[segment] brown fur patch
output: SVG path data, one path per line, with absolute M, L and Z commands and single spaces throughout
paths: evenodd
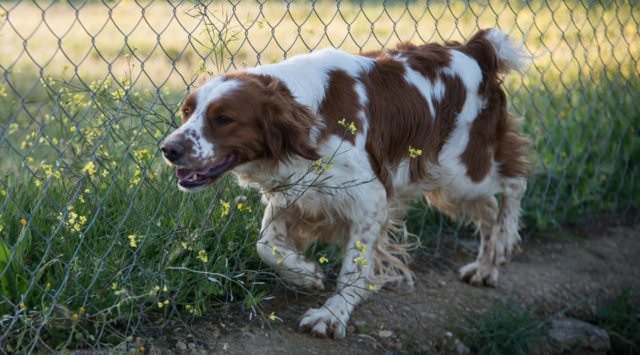
M 315 123 L 315 118 L 307 108 L 297 103 L 287 88 L 277 80 L 268 76 L 240 73 L 225 75 L 226 80 L 232 79 L 242 81 L 242 87 L 208 104 L 204 124 L 203 134 L 206 139 L 215 144 L 218 156 L 225 156 L 233 152 L 237 155 L 238 163 L 264 158 L 280 161 L 286 161 L 293 155 L 298 155 L 315 161 L 319 156 L 311 144 L 309 137 L 311 128 Z M 189 95 L 182 108 L 189 107 L 190 112 L 195 111 L 195 95 Z M 229 117 L 230 122 L 221 122 L 216 119 L 221 116 Z
M 526 157 L 526 149 L 528 145 L 528 140 L 519 134 L 513 120 L 508 112 L 506 95 L 502 87 L 502 83 L 498 75 L 504 66 L 499 60 L 492 45 L 485 37 L 487 31 L 483 30 L 474 35 L 465 45 L 457 46 L 457 49 L 475 59 L 482 70 L 483 80 L 479 88 L 479 94 L 487 100 L 487 104 L 473 122 L 470 132 L 469 143 L 460 158 L 467 168 L 467 174 L 473 182 L 482 181 L 490 170 L 492 157 L 498 162 L 500 175 L 511 177 L 526 176 L 529 166 Z
M 404 79 L 405 69 L 402 63 L 385 54 L 381 54 L 376 60 L 375 67 L 362 78 L 369 96 L 368 112 L 370 127 L 366 148 L 370 156 L 372 167 L 390 194 L 391 190 L 390 169 L 396 168 L 402 160 L 409 157 L 409 147 L 421 149 L 424 155 L 410 159 L 410 178 L 414 181 L 424 178 L 427 173 L 426 168 L 427 160 L 435 161 L 444 141 L 455 125 L 455 119 L 461 108 L 465 98 L 463 87 L 458 79 L 442 77 L 445 87 L 445 96 L 440 103 L 434 102 L 435 120 L 430 113 L 428 103 L 416 87 Z M 436 78 L 436 70 L 449 63 L 450 58 L 442 46 L 434 45 L 415 46 L 405 43 L 390 53 L 403 55 L 413 69 L 432 79 Z
M 396 50 L 391 51 L 392 54 L 399 53 L 405 55 L 411 68 L 417 71 L 432 81 L 436 80 L 438 70 L 449 65 L 450 59 L 450 54 L 448 49 L 440 44 L 432 43 L 417 46 L 408 42 L 405 42 L 398 45 Z
M 340 136 L 354 144 L 355 140 L 355 135 L 347 131 L 346 128 L 337 122 L 344 118 L 348 122 L 353 122 L 356 127 L 356 134 L 361 131 L 362 123 L 358 117 L 358 112 L 362 109 L 359 102 L 359 97 L 355 89 L 356 80 L 340 69 L 329 72 L 329 82 L 325 96 L 319 108 L 319 112 L 324 119 L 325 127 L 321 134 L 319 141 L 325 140 L 327 136 L 331 134 Z
M 500 137 L 496 151 L 495 158 L 499 165 L 499 173 L 503 176 L 512 178 L 515 177 L 526 177 L 530 171 L 531 166 L 527 158 L 527 150 L 531 144 L 528 138 L 520 134 L 518 128 L 520 121 L 508 114 L 501 122 Z
M 370 125 L 366 145 L 366 149 L 370 156 L 372 168 L 387 190 L 391 194 L 391 179 L 389 169 L 397 166 L 403 159 L 407 158 L 409 146 L 427 151 L 428 138 L 430 135 L 432 118 L 428 108 L 428 103 L 418 90 L 404 79 L 405 70 L 403 64 L 388 56 L 383 54 L 376 61 L 375 65 L 362 79 L 368 94 L 368 114 Z M 419 158 L 411 160 L 411 176 L 416 179 L 424 176 L 424 166 L 423 159 Z
M 440 74 L 440 80 L 443 82 L 445 89 L 443 98 L 439 101 L 434 101 L 434 108 L 436 113 L 435 130 L 438 134 L 436 148 L 428 153 L 429 158 L 435 162 L 440 151 L 448 138 L 455 127 L 457 117 L 461 112 L 467 97 L 467 93 L 465 85 L 459 77 L 442 74 Z
M 196 97 L 194 93 L 191 93 L 186 97 L 181 106 L 181 121 L 183 124 L 190 118 L 196 107 L 197 103 Z

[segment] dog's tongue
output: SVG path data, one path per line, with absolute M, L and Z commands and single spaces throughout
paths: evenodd
M 183 180 L 188 179 L 194 175 L 194 174 L 199 173 L 203 174 L 205 173 L 207 169 L 198 170 L 188 169 L 176 169 L 176 175 L 178 179 Z
M 175 173 L 178 179 L 182 181 L 206 177 L 214 177 L 227 170 L 231 164 L 235 161 L 235 154 L 230 154 L 222 161 L 214 165 L 207 166 L 201 169 L 190 169 L 180 168 L 176 169 Z

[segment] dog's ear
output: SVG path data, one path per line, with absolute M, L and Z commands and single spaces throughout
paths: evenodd
M 265 85 L 268 95 L 263 111 L 264 115 L 262 122 L 265 143 L 267 147 L 267 156 L 279 161 L 288 161 L 291 156 L 297 155 L 310 160 L 316 160 L 320 157 L 310 140 L 311 127 L 315 122 L 315 117 L 307 108 L 295 101 L 286 87 L 276 79 L 270 78 L 261 79 Z

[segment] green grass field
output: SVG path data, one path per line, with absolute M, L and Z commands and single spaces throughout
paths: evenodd
M 478 28 L 499 25 L 524 41 L 535 60 L 524 77 L 511 76 L 507 81 L 515 112 L 524 116 L 525 128 L 533 140 L 532 159 L 536 162 L 523 208 L 528 228 L 545 228 L 599 212 L 619 212 L 640 203 L 640 114 L 636 107 L 640 96 L 640 43 L 636 33 L 640 9 L 622 1 L 618 6 L 586 5 L 574 2 L 491 3 L 490 8 L 477 3 L 434 4 L 426 11 L 417 3 L 387 5 L 341 3 L 337 16 L 335 3 L 322 2 L 316 5 L 242 2 L 237 7 L 210 5 L 207 18 L 199 15 L 206 9 L 185 3 L 173 8 L 163 2 L 149 3 L 142 20 L 140 5 L 127 1 L 115 5 L 110 21 L 106 6 L 91 1 L 76 11 L 68 3 L 54 3 L 45 11 L 30 3 L 2 3 L 0 62 L 4 73 L 0 79 L 0 247 L 0 335 L 8 350 L 90 347 L 121 342 L 147 325 L 170 325 L 224 309 L 229 304 L 242 303 L 247 312 L 261 313 L 260 303 L 277 278 L 260 264 L 254 249 L 261 209 L 258 193 L 239 189 L 229 177 L 204 193 L 195 195 L 179 193 L 172 172 L 161 161 L 156 145 L 178 122 L 176 111 L 188 85 L 205 71 L 214 73 L 234 68 L 278 61 L 286 56 L 332 45 L 356 52 L 408 40 L 463 39 Z M 410 214 L 410 229 L 428 241 L 437 214 L 419 209 Z

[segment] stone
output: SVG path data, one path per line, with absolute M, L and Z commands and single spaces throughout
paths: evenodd
M 603 329 L 594 325 L 577 319 L 569 318 L 560 318 L 562 319 L 553 320 L 551 324 L 551 328 L 548 333 L 548 337 L 551 344 L 555 351 L 561 352 L 568 351 L 592 351 L 606 353 L 610 348 L 610 339 L 608 333 Z
M 181 341 L 178 341 L 176 344 L 176 349 L 180 351 L 186 351 L 187 349 L 187 347 L 185 343 Z
M 393 332 L 389 330 L 380 330 L 378 333 L 379 337 L 382 338 L 388 338 L 392 336 L 393 334 Z

